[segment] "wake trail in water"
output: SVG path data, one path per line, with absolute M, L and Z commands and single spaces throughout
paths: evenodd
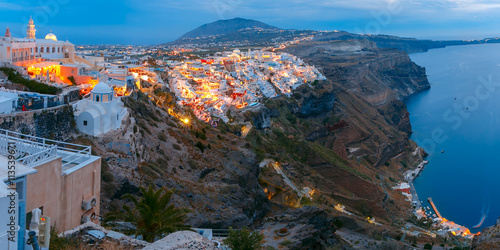
M 490 204 L 489 203 L 485 212 L 485 205 L 483 205 L 482 212 L 482 216 L 478 224 L 474 226 L 473 227 L 473 228 L 477 228 L 481 227 L 482 223 L 483 224 L 489 213 L 490 208 Z

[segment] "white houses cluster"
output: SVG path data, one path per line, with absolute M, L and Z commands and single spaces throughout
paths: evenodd
M 190 106 L 198 118 L 207 122 L 213 117 L 217 117 L 227 120 L 226 111 L 232 107 L 241 108 L 258 103 L 261 98 L 271 98 L 279 96 L 280 94 L 291 95 L 292 91 L 303 84 L 325 79 L 323 75 L 313 66 L 306 65 L 300 58 L 286 53 L 273 53 L 259 50 L 244 52 L 237 49 L 231 52 L 220 52 L 206 59 L 185 61 L 186 62 L 170 62 L 172 69 L 169 75 L 169 81 L 171 89 L 180 99 L 180 104 Z

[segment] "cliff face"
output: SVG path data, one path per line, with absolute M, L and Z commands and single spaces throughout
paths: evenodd
M 346 90 L 362 98 L 371 104 L 378 106 L 386 104 L 394 99 L 403 100 L 413 94 L 431 87 L 426 77 L 425 69 L 412 62 L 407 53 L 394 49 L 376 49 L 376 45 L 373 42 L 353 40 L 355 41 L 329 42 L 317 42 L 289 47 L 285 51 L 299 56 L 309 63 L 317 66 L 322 69 L 325 76 L 330 81 L 340 85 Z
M 283 163 L 283 167 L 289 178 L 299 186 L 313 188 L 319 195 L 314 205 L 330 207 L 339 203 L 344 204 L 364 216 L 374 216 L 388 220 L 398 220 L 398 215 L 404 216 L 404 207 L 395 204 L 396 195 L 390 189 L 401 176 L 408 163 L 412 164 L 422 159 L 411 155 L 417 145 L 409 140 L 411 129 L 408 111 L 402 100 L 415 93 L 430 88 L 424 69 L 413 63 L 405 52 L 389 49 L 377 49 L 374 43 L 366 41 L 306 42 L 288 47 L 283 51 L 299 56 L 307 63 L 320 69 L 328 80 L 312 85 L 305 85 L 297 89 L 290 98 L 271 99 L 266 102 L 264 108 L 253 112 L 253 121 L 266 117 L 265 126 L 256 126 L 260 131 L 252 131 L 247 138 L 261 159 L 270 158 Z M 274 201 L 281 203 L 293 203 L 294 197 L 281 194 L 278 187 L 288 189 L 273 176 L 260 174 L 261 183 L 266 183 L 266 194 Z
M 480 235 L 478 235 L 474 236 L 474 238 L 472 242 L 472 249 L 482 250 L 491 249 L 497 249 L 500 245 L 500 219 L 498 219 L 495 225 L 484 229 L 483 230 Z
M 318 116 L 325 115 L 332 111 L 342 118 L 348 126 L 336 127 L 331 123 L 324 127 L 312 132 L 307 138 L 313 141 L 327 137 L 327 132 L 338 139 L 326 139 L 328 144 L 332 145 L 337 153 L 347 159 L 346 151 L 349 146 L 363 140 L 366 142 L 372 140 L 376 144 L 371 153 L 374 166 L 379 166 L 383 164 L 390 158 L 402 152 L 407 144 L 411 126 L 408 113 L 402 100 L 414 94 L 431 87 L 426 77 L 425 69 L 413 63 L 405 52 L 393 49 L 377 49 L 375 43 L 362 40 L 348 41 L 312 42 L 289 47 L 284 51 L 300 56 L 308 63 L 320 68 L 328 81 L 323 83 L 310 93 L 305 92 L 300 95 L 294 95 L 299 101 L 300 113 L 293 109 L 297 116 L 305 118 L 304 112 L 310 110 L 311 103 L 323 107 L 306 113 L 312 116 Z M 337 106 L 333 108 L 335 97 L 337 98 Z
M 218 129 L 190 118 L 192 122 L 189 127 L 183 127 L 181 122 L 167 113 L 168 106 L 157 106 L 151 103 L 145 95 L 141 94 L 123 99 L 131 114 L 131 122 L 125 125 L 122 130 L 110 132 L 99 138 L 87 137 L 86 142 L 91 144 L 96 152 L 103 157 L 111 175 L 103 173 L 102 195 L 103 203 L 101 210 L 105 212 L 119 210 L 124 202 L 119 198 L 126 193 L 138 194 L 138 186 L 147 186 L 162 187 L 176 190 L 172 199 L 176 205 L 190 210 L 187 223 L 193 227 L 210 228 L 223 228 L 248 226 L 265 216 L 269 207 L 268 201 L 257 180 L 259 173 L 259 163 L 254 152 L 248 148 L 246 141 L 236 136 L 232 127 L 221 124 Z M 189 112 L 175 109 L 175 111 L 191 117 Z

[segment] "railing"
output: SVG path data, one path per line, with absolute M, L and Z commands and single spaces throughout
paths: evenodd
M 28 166 L 36 162 L 44 160 L 52 157 L 57 155 L 57 150 L 55 146 L 52 146 L 52 147 L 34 154 L 26 156 L 17 160 L 19 162 L 23 164 Z
M 13 144 L 11 149 L 14 149 L 14 156 L 17 161 L 23 164 L 27 165 L 50 158 L 57 155 L 57 150 L 55 145 L 45 145 L 41 143 L 31 141 L 7 135 L 0 134 L 0 153 L 5 155 L 9 155 L 9 147 L 12 142 Z
M 30 60 L 34 60 L 35 58 L 35 56 L 23 56 L 21 57 L 16 57 L 12 58 L 12 61 L 13 63 L 18 62 L 26 61 Z
M 91 157 L 91 147 L 75 144 L 63 142 L 37 137 L 0 129 L 0 153 L 4 154 L 8 154 L 9 141 L 14 141 L 16 146 L 16 159 L 17 161 L 27 165 L 55 156 L 60 155 L 63 163 L 62 168 L 71 164 L 77 164 L 82 160 L 87 159 Z
M 211 229 L 212 231 L 212 236 L 215 238 L 227 238 L 229 235 L 229 230 L 227 229 Z

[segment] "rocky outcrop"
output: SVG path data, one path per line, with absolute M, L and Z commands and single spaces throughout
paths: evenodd
M 498 219 L 495 225 L 484 229 L 483 230 L 480 235 L 479 235 L 474 236 L 474 238 L 472 242 L 472 249 L 482 250 L 491 249 L 497 249 L 500 245 L 500 219 Z
M 263 224 L 259 229 L 263 232 L 266 238 L 271 238 L 266 242 L 277 242 L 276 238 L 275 229 L 279 229 L 286 228 L 287 233 L 282 237 L 292 242 L 288 249 L 325 249 L 328 247 L 333 246 L 339 243 L 335 236 L 336 228 L 334 224 L 334 220 L 323 210 L 316 207 L 306 206 L 299 209 L 291 209 L 280 215 L 266 218 Z
M 299 105 L 292 108 L 292 112 L 298 117 L 303 118 L 307 118 L 312 116 L 316 116 L 330 112 L 333 108 L 335 101 L 335 97 L 334 93 L 330 92 L 331 93 L 325 93 L 319 96 L 312 94 L 301 99 Z
M 276 118 L 280 116 L 280 112 L 276 109 L 260 108 L 257 112 L 253 118 L 253 123 L 256 129 L 260 130 L 271 127 L 271 118 Z
M 179 231 L 174 233 L 170 234 L 164 238 L 157 241 L 143 248 L 145 250 L 185 250 L 198 249 L 213 250 L 217 250 L 218 248 L 215 243 L 204 237 L 197 232 L 187 231 Z

